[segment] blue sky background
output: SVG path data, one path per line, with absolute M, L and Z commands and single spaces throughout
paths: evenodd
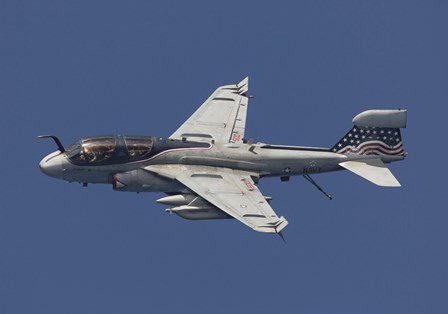
M 0 188 L 0 313 L 373 313 L 448 313 L 448 275 L 446 183 L 446 129 L 448 94 L 447 1 L 286 1 L 282 2 L 260 1 L 0 1 L 0 120 L 2 176 Z M 164 207 L 154 202 L 161 194 L 115 193 L 110 185 L 85 187 L 48 178 L 38 171 L 38 161 L 56 148 L 53 142 L 35 139 L 38 134 L 57 134 L 66 146 L 83 136 L 112 133 L 169 136 L 219 85 L 237 82 L 250 75 L 250 93 L 257 97 L 251 100 L 246 135 L 267 143 L 330 147 L 351 128 L 351 118 L 365 109 L 408 108 L 408 128 L 402 131 L 408 158 L 390 167 L 403 186 L 399 189 L 380 188 L 346 171 L 314 176 L 335 198 L 330 202 L 300 176 L 284 184 L 278 179 L 265 179 L 259 185 L 265 194 L 273 196 L 272 207 L 291 222 L 285 231 L 286 245 L 277 237 L 254 232 L 235 221 L 189 221 L 164 213 Z

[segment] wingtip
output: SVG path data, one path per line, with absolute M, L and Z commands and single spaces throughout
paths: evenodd
M 247 75 L 247 77 L 242 80 L 242 81 L 237 84 L 238 92 L 241 96 L 242 95 L 246 96 L 248 91 L 249 86 L 248 86 L 249 81 L 249 77 Z
M 286 242 L 285 237 L 283 235 L 282 231 L 281 231 L 277 233 L 283 241 L 285 244 Z

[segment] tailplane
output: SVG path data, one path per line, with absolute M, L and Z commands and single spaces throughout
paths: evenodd
M 350 161 L 339 163 L 340 166 L 354 173 L 375 184 L 380 186 L 389 187 L 400 187 L 401 185 L 388 168 L 384 164 L 381 159 L 369 159 L 362 161 Z

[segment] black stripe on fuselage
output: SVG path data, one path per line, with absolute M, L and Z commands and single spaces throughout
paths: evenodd
M 153 137 L 154 143 L 153 148 L 150 154 L 144 159 L 148 159 L 164 151 L 169 150 L 177 149 L 192 148 L 206 148 L 210 147 L 210 143 L 195 142 L 189 141 L 176 140 L 164 138 L 157 138 Z
M 263 145 L 265 146 L 260 146 L 261 149 L 284 150 L 301 151 L 307 151 L 326 152 L 331 152 L 330 149 L 324 148 L 310 147 L 292 146 L 272 145 Z

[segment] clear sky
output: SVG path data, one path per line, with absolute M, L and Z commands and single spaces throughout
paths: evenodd
M 0 183 L 0 314 L 149 313 L 448 313 L 448 275 L 446 183 L 446 126 L 448 99 L 448 5 L 446 1 L 277 1 L 200 1 L 0 1 L 0 120 L 2 177 Z M 397 189 L 380 188 L 346 171 L 313 177 L 335 198 L 330 202 L 300 176 L 286 183 L 274 178 L 261 181 L 260 190 L 273 197 L 272 207 L 290 221 L 285 231 L 286 245 L 277 237 L 255 232 L 235 221 L 190 221 L 164 213 L 165 208 L 154 201 L 163 194 L 115 193 L 110 185 L 92 185 L 87 188 L 46 177 L 37 169 L 40 159 L 55 149 L 54 142 L 36 139 L 37 134 L 57 134 L 66 146 L 84 136 L 99 134 L 123 134 L 169 136 L 219 85 L 237 82 L 250 75 L 250 103 L 246 136 L 265 143 L 330 147 L 350 129 L 353 116 L 367 109 L 408 109 L 408 128 L 402 131 L 408 158 L 390 167 L 404 187 Z

